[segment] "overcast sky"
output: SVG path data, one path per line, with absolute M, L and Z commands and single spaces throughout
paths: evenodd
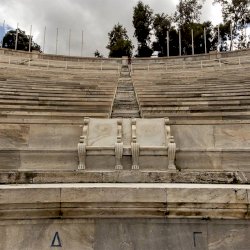
M 0 0 L 0 24 L 4 21 L 12 27 L 16 28 L 18 22 L 20 28 L 29 34 L 30 26 L 32 24 L 34 40 L 43 47 L 43 40 L 44 28 L 46 25 L 46 37 L 45 52 L 54 54 L 56 49 L 56 29 L 59 28 L 58 50 L 58 54 L 63 54 L 67 55 L 69 52 L 69 29 L 71 29 L 71 55 L 79 56 L 81 52 L 81 45 L 82 29 L 84 32 L 84 47 L 83 56 L 92 56 L 97 48 L 103 55 L 108 56 L 108 50 L 105 48 L 108 43 L 108 34 L 116 23 L 120 22 L 128 31 L 129 36 L 133 41 L 136 48 L 136 41 L 133 37 L 134 30 L 132 23 L 133 8 L 139 0 L 18 0 Z M 149 5 L 153 9 L 155 14 L 163 12 L 167 14 L 173 13 L 179 0 L 143 0 L 144 3 Z M 203 8 L 202 21 L 211 20 L 215 25 L 222 21 L 221 14 L 219 6 L 212 6 L 213 0 L 207 0 Z

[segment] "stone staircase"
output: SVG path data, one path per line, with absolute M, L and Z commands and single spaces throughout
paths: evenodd
M 120 77 L 118 83 L 115 99 L 113 105 L 113 107 L 111 117 L 114 118 L 122 117 L 123 118 L 140 118 L 140 113 L 138 104 L 133 85 L 128 66 L 126 65 L 127 66 L 122 66 Z

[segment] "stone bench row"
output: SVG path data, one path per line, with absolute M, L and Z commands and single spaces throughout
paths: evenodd
M 170 72 L 172 71 L 167 72 L 164 70 L 155 71 L 149 72 L 147 70 L 133 73 L 133 77 L 138 77 L 146 75 L 152 76 L 161 74 L 162 76 L 172 75 L 176 77 L 181 77 L 199 75 L 203 75 L 205 74 L 213 77 L 214 78 L 215 78 L 217 74 L 224 75 L 226 76 L 228 72 L 229 73 L 235 72 L 236 73 L 243 72 L 247 74 L 249 74 L 248 70 L 249 72 L 250 65 L 248 66 L 233 68 L 223 68 L 211 69 L 207 70 L 207 69 L 191 70 L 179 69 L 178 72 L 183 72 L 183 74 L 182 75 L 178 74 L 177 73 L 176 71 Z
M 178 83 L 174 84 L 176 81 L 154 82 L 156 83 L 150 82 L 134 81 L 134 86 L 139 90 L 147 92 L 150 91 L 157 91 L 166 89 L 167 91 L 171 91 L 175 90 L 178 91 L 178 89 L 189 89 L 198 90 L 198 91 L 203 89 L 205 91 L 210 90 L 215 88 L 222 89 L 234 89 L 238 87 L 249 87 L 250 81 L 247 81 L 238 79 L 237 81 L 227 80 L 222 80 L 215 82 L 210 82 L 194 81 L 190 82 L 186 81 L 178 81 Z
M 141 83 L 143 82 L 150 85 L 152 83 L 156 85 L 173 84 L 177 85 L 180 84 L 184 83 L 189 84 L 206 84 L 231 83 L 236 83 L 240 81 L 249 83 L 249 76 L 247 75 L 243 75 L 238 77 L 234 75 L 230 75 L 226 77 L 222 76 L 218 77 L 219 78 L 214 79 L 203 77 L 194 76 L 192 77 L 175 77 L 171 75 L 166 78 L 161 75 L 150 77 L 145 75 L 144 77 L 136 78 L 138 77 L 133 77 L 134 82 Z M 157 78 L 157 83 L 156 81 Z
M 83 118 L 86 117 L 104 118 L 108 118 L 110 116 L 109 112 L 79 112 L 59 112 L 31 111 L 16 111 L 18 110 L 12 111 L 1 111 L 0 109 L 0 123 L 5 123 L 3 119 L 9 119 L 9 118 L 23 121 L 23 119 L 33 119 L 31 120 L 40 119 L 45 119 L 43 123 L 47 123 L 49 121 L 53 122 L 53 120 L 59 120 L 63 121 L 66 120 L 70 123 L 74 120 L 78 121 L 81 124 L 83 122 Z
M 109 95 L 101 96 L 82 96 L 81 98 L 77 97 L 71 97 L 65 96 L 67 97 L 61 96 L 49 96 L 21 95 L 10 95 L 12 94 L 6 95 L 1 95 L 0 93 L 0 98 L 1 98 L 0 102 L 3 103 L 10 103 L 14 101 L 12 100 L 16 100 L 16 103 L 25 103 L 25 102 L 38 104 L 45 105 L 51 105 L 55 104 L 62 105 L 65 103 L 65 105 L 81 105 L 82 103 L 93 102 L 103 102 L 103 103 L 112 101 L 113 99 L 113 95 L 107 96 Z
M 36 71 L 15 69 L 13 73 L 10 69 L 1 69 L 2 74 L 0 81 L 0 123 L 40 123 L 55 123 L 72 123 L 81 124 L 84 116 L 106 118 L 110 117 L 113 102 L 118 79 L 118 74 L 93 74 L 74 72 L 67 72 L 55 73 L 43 71 Z
M 115 86 L 111 87 L 102 88 L 98 88 L 93 90 L 91 89 L 87 89 L 83 90 L 83 89 L 70 88 L 65 90 L 66 89 L 60 89 L 40 88 L 19 88 L 17 85 L 14 89 L 10 86 L 1 86 L 1 83 L 0 85 L 0 92 L 4 94 L 5 93 L 19 93 L 30 95 L 42 94 L 47 95 L 45 94 L 52 95 L 76 95 L 81 96 L 91 94 L 100 95 L 112 94 L 115 90 Z
M 67 120 L 78 119 L 86 116 L 89 117 L 109 117 L 111 112 L 112 106 L 112 100 L 106 102 L 96 101 L 90 101 L 74 103 L 65 102 L 57 103 L 52 101 L 41 103 L 28 102 L 19 104 L 14 101 L 13 99 L 13 103 L 0 103 L 0 123 L 2 123 L 4 119 L 8 118 L 31 119 L 38 119 L 45 118 L 49 120 L 58 119 L 69 119 Z
M 90 89 L 94 89 L 100 87 L 111 87 L 117 84 L 116 83 L 117 78 L 105 80 L 106 81 L 98 80 L 88 80 L 83 78 L 82 80 L 76 81 L 64 81 L 48 80 L 36 81 L 24 79 L 16 80 L 12 80 L 0 81 L 0 84 L 4 86 L 19 86 L 23 88 L 30 88 L 28 87 L 37 88 L 53 88 L 58 89 L 56 88 L 63 89 L 76 88 L 81 89 L 85 89 L 83 88 Z
M 51 94 L 43 94 L 43 96 L 39 93 L 27 93 L 19 92 L 21 93 L 10 92 L 4 93 L 0 91 L 0 110 L 58 110 L 56 111 L 70 110 L 74 111 L 75 110 L 91 110 L 95 112 L 105 111 L 109 113 L 112 107 L 112 103 L 114 98 L 114 92 L 109 94 L 97 95 L 91 95 L 91 93 L 88 95 L 84 94 L 75 96 L 69 96 L 57 95 L 51 96 Z
M 157 98 L 145 100 L 139 100 L 140 102 L 140 106 L 143 107 L 158 107 L 167 107 L 190 106 L 195 106 L 199 105 L 210 106 L 218 105 L 222 106 L 235 105 L 245 105 L 250 103 L 249 96 L 244 96 L 246 97 L 238 97 L 240 98 L 234 97 L 233 98 L 227 97 L 222 97 L 224 98 L 219 97 L 215 97 L 197 98 L 173 98 L 165 100 L 164 98 L 158 98 L 158 101 Z
M 162 112 L 157 112 L 151 113 L 143 112 L 142 115 L 143 118 L 159 118 L 168 117 L 169 119 L 178 120 L 187 120 L 185 119 L 193 120 L 191 119 L 200 120 L 208 119 L 213 120 L 224 120 L 229 119 L 249 120 L 250 118 L 250 111 L 240 111 L 238 112 L 198 112 L 192 113 L 188 112 L 184 113 Z
M 223 70 L 211 72 L 202 71 L 193 75 L 188 74 L 188 77 L 184 74 L 180 75 L 163 73 L 153 74 L 148 73 L 140 74 L 138 73 L 133 75 L 134 85 L 142 117 L 146 118 L 165 117 L 169 117 L 171 121 L 186 120 L 212 120 L 235 119 L 250 119 L 250 73 L 246 72 L 246 69 L 238 70 Z
M 149 114 L 155 117 L 162 114 L 162 112 L 167 110 L 169 114 L 178 116 L 179 115 L 189 113 L 191 116 L 196 114 L 196 112 L 200 112 L 204 113 L 205 112 L 209 115 L 213 116 L 213 112 L 217 110 L 222 112 L 218 115 L 225 115 L 226 117 L 228 111 L 246 111 L 250 110 L 250 101 L 249 97 L 244 100 L 231 99 L 229 98 L 221 101 L 219 97 L 217 100 L 205 101 L 200 100 L 180 101 L 169 101 L 159 100 L 154 102 L 150 99 L 148 102 L 142 101 L 144 102 L 139 102 L 142 115 L 144 118 L 144 115 Z M 237 115 L 237 112 L 236 113 L 233 115 Z M 239 116 L 241 114 L 238 112 Z
M 137 88 L 137 91 L 141 93 L 137 95 L 139 96 L 144 97 L 156 97 L 163 96 L 161 97 L 167 96 L 165 97 L 178 96 L 184 97 L 188 96 L 192 97 L 193 96 L 201 96 L 226 95 L 230 95 L 249 94 L 250 88 L 250 86 L 246 86 L 242 85 L 244 86 L 227 87 L 221 88 L 185 88 L 175 89 L 174 87 L 170 89 L 166 88 L 162 88 L 150 89 L 145 90 L 142 88 Z
M 76 74 L 71 73 L 63 72 L 59 74 L 56 72 L 49 72 L 50 74 L 47 72 L 33 71 L 29 72 L 23 71 L 17 70 L 19 71 L 12 71 L 1 69 L 1 74 L 0 81 L 6 81 L 9 83 L 13 83 L 17 82 L 24 81 L 31 84 L 50 84 L 64 86 L 72 85 L 81 83 L 81 85 L 87 84 L 91 84 L 96 85 L 96 83 L 112 83 L 115 79 L 119 79 L 117 74 L 108 74 L 104 73 L 100 74 L 100 73 L 96 74 L 84 73 L 82 74 L 78 72 L 74 73 Z
M 47 105 L 45 104 L 43 105 L 31 103 L 23 104 L 2 104 L 1 102 L 0 109 L 1 110 L 49 110 L 64 111 L 68 110 L 77 111 L 77 112 L 87 110 L 92 110 L 96 112 L 105 111 L 109 111 L 112 104 L 112 102 L 84 102 L 79 105 L 69 105 L 65 104 L 63 105 L 53 104 Z

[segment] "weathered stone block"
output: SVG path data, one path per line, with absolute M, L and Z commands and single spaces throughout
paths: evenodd
M 3 149 L 10 149 L 27 148 L 27 147 L 29 143 L 29 139 L 30 125 L 7 124 L 0 124 L 0 148 Z

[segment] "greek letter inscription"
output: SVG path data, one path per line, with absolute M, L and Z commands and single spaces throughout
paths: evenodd
M 202 232 L 193 232 L 193 239 L 194 247 L 197 247 L 198 243 L 197 245 L 198 241 L 198 237 L 202 235 Z
M 51 243 L 51 247 L 62 247 L 62 243 L 58 232 L 56 232 Z

